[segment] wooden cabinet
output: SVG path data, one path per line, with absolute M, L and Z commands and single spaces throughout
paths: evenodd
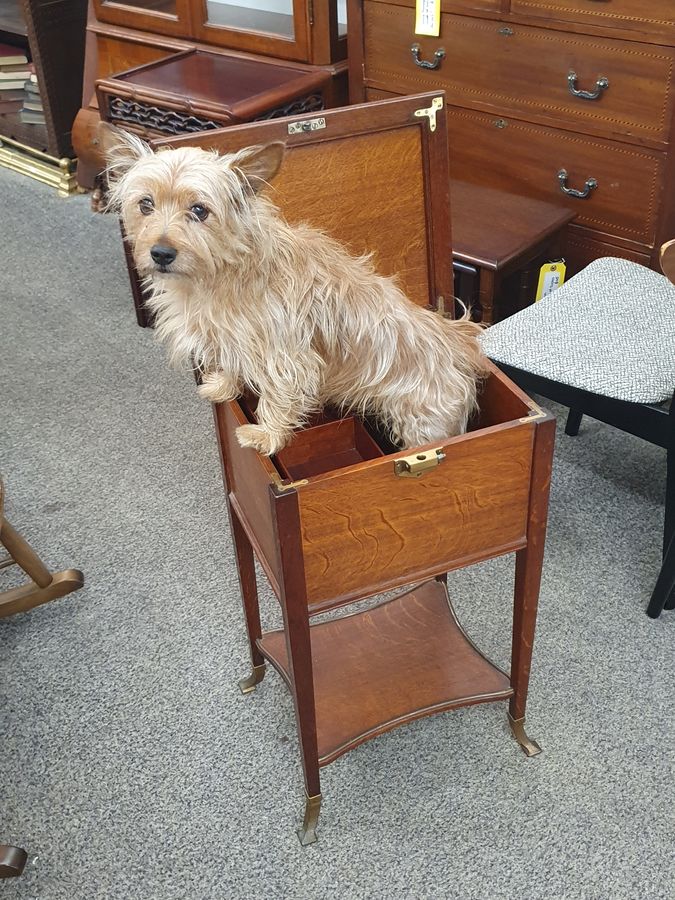
M 218 107 L 226 106 L 235 85 L 242 97 L 261 80 L 252 70 L 259 64 L 263 78 L 272 64 L 289 69 L 289 77 L 305 75 L 306 82 L 328 80 L 320 93 L 321 107 L 340 106 L 347 102 L 346 15 L 341 0 L 231 0 L 227 3 L 214 0 L 93 0 L 89 12 L 82 105 L 75 124 L 74 143 L 78 158 L 77 179 L 82 186 L 93 188 L 104 166 L 95 132 L 100 118 L 95 84 L 137 67 L 157 62 L 175 54 L 202 51 L 202 59 L 219 53 L 231 63 L 239 59 L 238 73 L 229 71 L 226 79 L 215 79 L 208 89 Z M 173 109 L 191 103 L 189 85 L 174 91 Z M 269 107 L 259 115 L 291 113 L 283 101 L 279 110 Z M 146 97 L 148 110 L 157 105 L 163 108 L 159 94 L 155 99 Z M 217 125 L 226 121 L 221 117 L 214 120 Z
M 413 1 L 350 0 L 350 69 L 352 101 L 425 90 L 444 90 L 448 109 L 452 177 L 566 205 L 576 216 L 570 231 L 569 254 L 572 272 L 589 259 L 589 253 L 628 255 L 657 265 L 656 248 L 675 233 L 675 175 L 674 118 L 675 8 L 670 0 L 645 3 L 640 0 L 565 0 L 488 2 L 443 0 L 439 37 L 414 34 L 415 13 Z
M 115 0 L 93 0 L 98 21 L 155 33 L 193 39 L 200 42 L 282 58 L 317 64 L 327 64 L 346 57 L 346 23 L 335 0 L 217 0 L 126 0 L 122 3 Z

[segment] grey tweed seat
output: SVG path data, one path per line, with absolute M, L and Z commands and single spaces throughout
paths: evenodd
M 655 619 L 664 610 L 675 610 L 675 393 L 675 240 L 661 247 L 661 264 L 668 278 L 638 264 L 619 258 L 599 258 L 548 297 L 493 326 L 482 335 L 483 351 L 525 390 L 540 394 L 570 408 L 565 434 L 577 435 L 583 415 L 588 415 L 663 447 L 667 453 L 667 474 L 663 542 L 663 562 L 646 612 Z
M 675 389 L 675 287 L 662 275 L 630 261 L 611 257 L 596 260 L 556 291 L 537 303 L 493 326 L 481 336 L 485 353 L 494 360 L 570 386 L 620 400 L 644 404 L 660 404 L 670 399 Z

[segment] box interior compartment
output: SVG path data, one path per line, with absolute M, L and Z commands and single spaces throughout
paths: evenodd
M 384 452 L 372 437 L 362 422 L 354 416 L 351 416 L 299 431 L 295 435 L 293 441 L 276 455 L 276 464 L 282 475 L 294 479 L 301 479 L 343 468 L 371 459 L 384 456 Z
M 304 428 L 295 432 L 292 442 L 271 459 L 283 479 L 298 480 L 312 477 L 358 464 L 365 461 L 406 452 L 392 443 L 387 437 L 381 424 L 370 418 L 342 415 L 338 409 L 327 406 L 312 416 Z M 481 384 L 478 411 L 472 418 L 467 429 L 468 434 L 519 419 L 530 415 L 531 407 L 493 374 Z M 256 423 L 257 395 L 248 390 L 236 401 L 249 422 Z M 446 437 L 441 443 L 452 439 Z

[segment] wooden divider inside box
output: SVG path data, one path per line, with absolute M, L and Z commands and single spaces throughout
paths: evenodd
M 297 432 L 289 445 L 276 455 L 276 462 L 281 474 L 295 480 L 302 479 L 349 466 L 371 459 L 384 456 L 384 452 L 373 439 L 360 421 L 352 416 Z

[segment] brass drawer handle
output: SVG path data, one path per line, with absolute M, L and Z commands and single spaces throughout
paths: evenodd
M 571 94 L 575 97 L 587 100 L 598 100 L 602 94 L 609 86 L 609 80 L 604 76 L 600 76 L 596 81 L 596 89 L 593 91 L 586 91 L 577 89 L 577 83 L 578 75 L 571 69 L 567 77 L 568 87 Z
M 421 48 L 419 43 L 414 43 L 410 48 L 415 64 L 420 67 L 426 69 L 438 69 L 442 61 L 446 54 L 445 50 L 442 48 L 437 49 L 434 54 L 434 61 L 432 62 L 420 59 Z
M 599 182 L 594 178 L 588 178 L 585 183 L 584 189 L 580 191 L 567 186 L 568 173 L 565 169 L 561 169 L 557 175 L 562 192 L 571 197 L 582 199 L 589 197 L 590 193 L 597 188 Z

